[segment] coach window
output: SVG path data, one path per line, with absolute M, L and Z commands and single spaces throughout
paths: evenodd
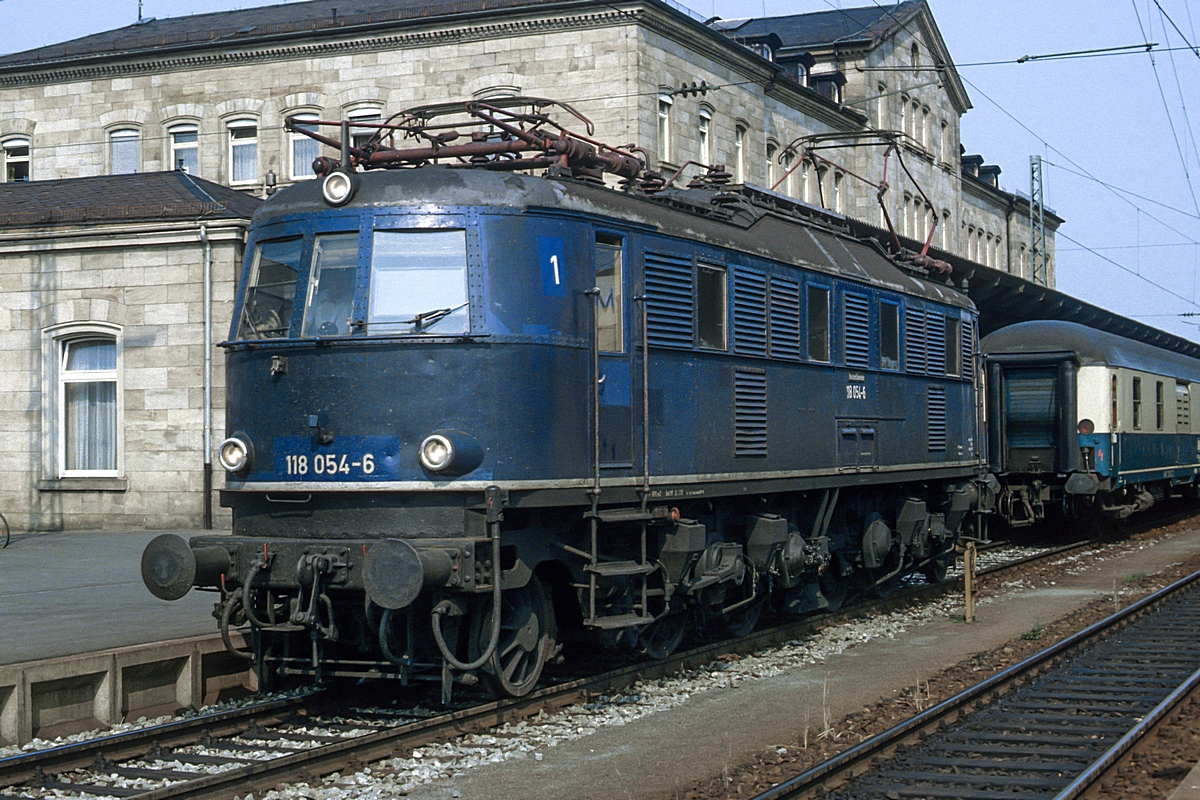
M 181 170 L 191 175 L 199 175 L 198 140 L 198 128 L 195 124 L 176 125 L 169 129 L 171 155 L 170 170 Z
M 306 337 L 315 336 L 345 336 L 350 334 L 358 258 L 358 233 L 318 235 L 313 246 L 312 271 L 309 282 L 301 334 Z
M 259 243 L 256 250 L 246 290 L 238 335 L 240 339 L 286 338 L 289 333 L 303 242 L 300 238 Z
M 722 267 L 704 264 L 698 266 L 697 295 L 697 328 L 700 348 L 727 350 L 726 320 L 727 316 L 727 293 L 726 270 Z
M 3 143 L 0 153 L 0 179 L 6 182 L 30 181 L 30 142 L 26 139 L 13 139 Z
M 950 376 L 959 376 L 961 372 L 961 362 L 960 319 L 946 319 L 945 332 L 946 374 Z
M 466 233 L 462 230 L 376 230 L 373 239 L 367 334 L 456 334 L 469 332 L 470 327 L 467 287 L 467 256 Z
M 1160 431 L 1164 429 L 1165 421 L 1164 384 L 1162 381 L 1155 381 L 1156 403 L 1156 430 Z
M 898 304 L 888 301 L 882 301 L 879 306 L 880 354 L 880 364 L 883 369 L 899 369 L 899 323 Z
M 1141 429 L 1141 379 L 1133 376 L 1132 383 L 1133 429 Z
M 117 347 L 115 336 L 90 334 L 59 340 L 59 438 L 58 458 L 61 477 L 116 477 L 118 468 Z
M 1190 414 L 1190 401 L 1189 388 L 1188 384 L 1177 381 L 1175 385 L 1176 403 L 1176 432 L 1186 433 L 1191 431 Z
M 316 177 L 313 168 L 313 162 L 320 154 L 320 143 L 301 132 L 303 129 L 314 133 L 318 127 L 312 123 L 316 120 L 316 116 L 311 114 L 304 114 L 292 117 L 296 122 L 295 129 L 290 136 L 291 176 L 293 180 L 300 180 Z
M 257 146 L 258 140 L 258 126 L 256 120 L 235 120 L 228 124 L 230 150 L 229 154 L 230 170 L 230 183 L 235 184 L 243 184 L 255 182 L 258 178 Z
M 597 234 L 596 239 L 595 254 L 596 285 L 599 290 L 596 306 L 596 329 L 598 349 L 603 352 L 623 352 L 623 279 L 622 244 L 620 238 Z
M 821 287 L 810 286 L 807 290 L 808 352 L 809 360 L 830 362 L 829 333 L 829 290 Z
M 111 132 L 109 136 L 110 150 L 110 174 L 128 174 L 140 172 L 140 132 L 135 129 L 122 129 Z

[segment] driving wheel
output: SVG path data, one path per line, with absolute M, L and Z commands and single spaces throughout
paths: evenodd
M 515 697 L 523 696 L 535 688 L 545 663 L 554 649 L 556 632 L 553 608 L 540 580 L 534 574 L 525 586 L 503 591 L 501 602 L 500 636 L 496 650 L 483 668 L 487 679 L 497 694 Z M 492 609 L 488 608 L 485 612 L 473 614 L 472 637 L 472 661 L 482 653 L 490 639 L 492 628 Z

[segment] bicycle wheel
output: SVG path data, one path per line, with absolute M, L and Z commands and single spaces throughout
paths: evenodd
M 6 519 L 1 512 L 0 515 L 0 550 L 8 546 L 10 539 L 10 530 Z

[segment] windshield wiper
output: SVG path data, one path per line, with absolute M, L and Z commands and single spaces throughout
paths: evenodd
M 468 305 L 469 301 L 463 303 L 453 307 L 430 310 L 416 315 L 412 319 L 404 321 L 402 324 L 414 324 L 418 328 L 422 328 L 428 325 L 432 325 L 450 314 Z

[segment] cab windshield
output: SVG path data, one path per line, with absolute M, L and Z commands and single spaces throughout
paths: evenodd
M 256 250 L 246 290 L 243 311 L 238 330 L 238 339 L 249 340 L 287 337 L 289 333 L 303 242 L 301 238 L 260 243 Z
M 345 336 L 351 333 L 358 254 L 358 233 L 317 235 L 314 245 L 311 273 L 301 332 L 301 336 Z
M 374 335 L 404 333 L 454 334 L 469 332 L 470 316 L 468 312 L 466 238 L 464 230 L 401 230 L 374 232 L 367 333 Z

